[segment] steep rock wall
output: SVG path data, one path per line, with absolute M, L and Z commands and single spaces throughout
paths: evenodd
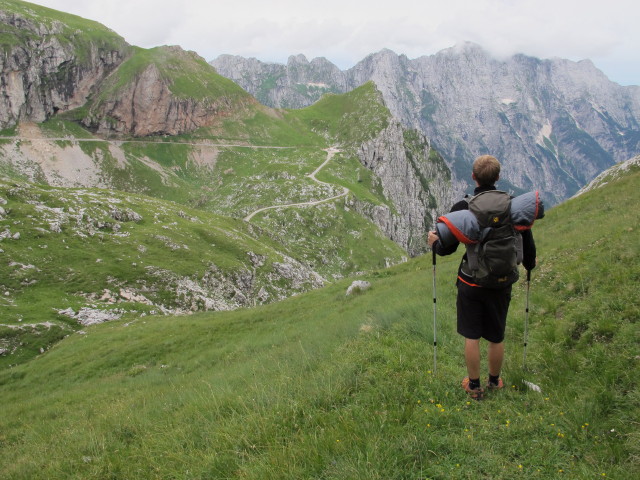
M 432 226 L 434 217 L 451 203 L 451 175 L 443 159 L 433 150 L 425 137 L 415 131 L 406 131 L 398 121 L 393 121 L 373 139 L 361 145 L 357 152 L 358 158 L 363 165 L 374 173 L 390 206 L 386 205 L 374 205 L 364 202 L 353 201 L 352 206 L 363 215 L 371 219 L 389 238 L 405 248 L 411 256 L 425 252 L 425 234 Z
M 128 54 L 130 48 L 114 34 L 113 41 L 100 44 L 85 41 L 73 43 L 74 37 L 82 38 L 82 32 L 69 33 L 66 25 L 59 21 L 43 23 L 17 13 L 0 10 L 0 23 L 20 41 L 7 44 L 0 54 L 0 129 L 13 127 L 20 121 L 42 122 L 57 112 L 62 112 L 76 108 L 85 104 L 95 85 L 118 66 Z
M 91 102 L 88 109 L 89 113 L 83 120 L 84 125 L 100 134 L 124 134 L 138 137 L 152 135 L 176 135 L 190 132 L 202 127 L 210 126 L 222 117 L 240 112 L 249 105 L 257 105 L 257 101 L 231 81 L 218 75 L 213 68 L 194 52 L 186 51 L 178 46 L 163 46 L 148 50 L 138 49 L 122 66 L 102 83 L 100 93 Z
M 214 101 L 201 101 L 191 98 L 180 98 L 172 94 L 169 83 L 163 78 L 156 65 L 151 64 L 133 81 L 103 102 L 86 117 L 83 122 L 87 127 L 95 129 L 99 134 L 130 134 L 134 136 L 146 136 L 156 134 L 175 135 L 195 130 L 200 127 L 210 125 L 225 108 L 230 108 L 229 102 L 224 98 Z

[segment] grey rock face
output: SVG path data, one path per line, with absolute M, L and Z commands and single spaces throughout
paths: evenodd
M 0 10 L 0 23 L 10 32 L 15 32 L 24 41 L 8 45 L 9 50 L 0 56 L 0 129 L 14 126 L 20 121 L 42 122 L 58 111 L 66 111 L 84 105 L 94 86 L 120 64 L 128 53 L 128 46 L 122 41 L 121 49 L 115 49 L 111 46 L 101 46 L 91 43 L 62 41 L 65 27 L 61 22 L 55 21 L 50 24 L 41 23 L 22 15 Z
M 234 80 L 264 103 L 273 107 L 287 106 L 310 105 L 322 95 L 321 90 L 302 99 L 296 92 L 298 85 L 320 77 L 331 91 L 346 92 L 370 80 L 375 82 L 391 112 L 407 127 L 420 129 L 443 155 L 454 174 L 453 185 L 456 196 L 469 187 L 470 165 L 477 156 L 488 153 L 496 156 L 503 164 L 501 188 L 517 193 L 534 189 L 540 190 L 548 204 L 553 204 L 570 196 L 603 170 L 640 152 L 640 86 L 623 87 L 610 81 L 588 60 L 577 62 L 559 59 L 543 60 L 518 54 L 503 61 L 495 59 L 477 45 L 466 44 L 412 60 L 388 50 L 370 55 L 349 70 L 337 71 L 326 65 L 324 59 L 310 61 L 297 57 L 286 66 L 244 60 L 239 57 L 221 57 L 211 62 L 219 73 Z M 293 76 L 290 66 L 303 65 L 304 76 Z M 265 70 L 278 75 L 275 85 L 266 81 Z M 313 75 L 311 71 L 316 64 L 322 65 Z
M 172 81 L 164 76 L 158 64 L 152 63 L 114 90 L 107 88 L 102 100 L 92 105 L 88 115 L 83 121 L 84 125 L 104 135 L 116 134 L 130 134 L 136 136 L 161 135 L 176 135 L 209 125 L 224 112 L 228 112 L 234 108 L 229 98 L 225 95 L 202 99 L 180 96 L 172 92 Z M 194 64 L 202 60 L 193 52 L 188 52 L 176 46 L 157 47 L 168 57 L 172 57 L 177 61 Z M 246 102 L 256 102 L 247 95 Z
M 226 76 L 234 81 L 254 96 L 263 104 L 285 108 L 301 108 L 314 102 L 326 93 L 343 93 L 350 90 L 343 73 L 340 69 L 324 58 L 317 58 L 309 62 L 304 55 L 290 56 L 286 65 L 263 63 L 254 58 L 246 59 L 242 57 L 229 55 L 222 55 L 211 63 L 221 75 Z
M 357 153 L 361 163 L 373 172 L 392 208 L 386 205 L 376 205 L 354 202 L 353 206 L 357 211 L 373 221 L 383 232 L 389 238 L 405 248 L 410 255 L 420 254 L 425 250 L 424 235 L 433 224 L 433 218 L 442 207 L 451 203 L 451 191 L 450 172 L 440 157 L 433 152 L 430 145 L 424 136 L 415 131 L 406 131 L 398 121 L 390 123 L 376 138 L 361 145 Z

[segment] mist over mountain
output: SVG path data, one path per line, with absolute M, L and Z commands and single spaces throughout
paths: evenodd
M 303 55 L 291 56 L 286 66 L 235 56 L 223 55 L 210 62 L 219 73 L 233 80 L 263 103 L 274 107 L 299 108 L 313 103 L 324 94 L 344 92 L 372 79 L 382 93 L 385 103 L 393 114 L 405 125 L 422 131 L 443 156 L 454 173 L 458 194 L 468 186 L 471 163 L 476 156 L 487 153 L 497 156 L 503 162 L 502 187 L 516 191 L 540 189 L 550 204 L 565 200 L 605 169 L 640 153 L 640 87 L 619 85 L 611 81 L 588 60 L 577 62 L 557 58 L 544 60 L 523 55 L 516 55 L 503 60 L 495 59 L 478 45 L 467 43 L 427 56 L 411 59 L 386 49 L 370 55 L 350 69 L 342 71 L 323 57 L 308 61 Z

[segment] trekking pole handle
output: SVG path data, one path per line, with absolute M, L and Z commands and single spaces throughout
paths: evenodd
M 436 264 L 436 252 L 434 246 L 432 246 L 432 263 L 434 267 Z
M 530 282 L 531 278 L 531 270 L 527 270 L 527 282 Z

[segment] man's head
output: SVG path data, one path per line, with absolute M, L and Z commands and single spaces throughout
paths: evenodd
M 501 166 L 499 162 L 495 157 L 488 155 L 482 155 L 475 160 L 473 164 L 473 169 L 472 178 L 477 182 L 479 186 L 494 186 L 498 180 Z

